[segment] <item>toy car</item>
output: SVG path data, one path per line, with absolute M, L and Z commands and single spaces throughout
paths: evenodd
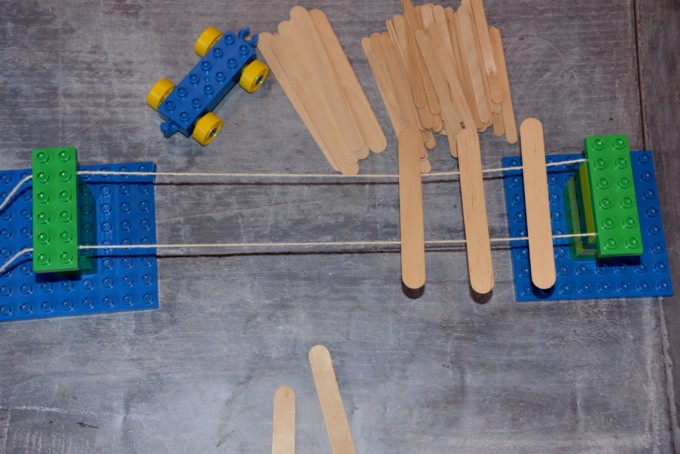
M 257 33 L 248 40 L 249 28 L 243 28 L 236 34 L 230 30 L 223 34 L 214 27 L 207 27 L 199 37 L 195 44 L 195 51 L 202 58 L 176 87 L 169 79 L 163 78 L 156 83 L 147 95 L 147 103 L 158 112 L 164 121 L 159 127 L 166 138 L 179 131 L 187 137 L 191 136 L 202 145 L 207 145 L 218 135 L 222 127 L 222 120 L 212 111 L 238 82 L 245 90 L 251 93 L 258 89 L 267 77 L 269 69 L 264 63 L 256 59 L 255 49 L 258 39 Z

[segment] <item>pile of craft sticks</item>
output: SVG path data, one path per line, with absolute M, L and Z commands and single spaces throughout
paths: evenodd
M 344 174 L 357 174 L 359 170 L 358 160 L 368 157 L 369 151 L 381 152 L 386 148 L 387 142 L 380 125 L 326 15 L 320 10 L 307 10 L 299 5 L 290 10 L 290 20 L 281 22 L 278 27 L 278 33 L 261 33 L 259 40 L 259 48 L 283 89 L 332 167 Z
M 458 10 L 429 3 L 415 7 L 410 0 L 402 0 L 403 14 L 394 16 L 386 21 L 387 32 L 373 34 L 361 41 L 396 134 L 406 128 L 419 130 L 426 149 L 432 149 L 435 145 L 434 133 L 447 134 L 452 156 L 458 157 L 456 138 L 461 129 L 475 129 L 482 132 L 491 127 L 497 136 L 505 135 L 509 143 L 517 142 L 517 131 L 500 31 L 495 27 L 488 26 L 482 0 L 463 0 Z M 421 155 L 421 170 L 425 173 L 430 171 L 426 151 Z

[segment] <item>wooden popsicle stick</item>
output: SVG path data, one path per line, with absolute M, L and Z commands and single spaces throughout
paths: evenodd
M 483 83 L 485 98 L 487 105 L 487 109 L 489 113 L 489 119 L 486 125 L 487 128 L 492 125 L 492 117 L 494 106 L 491 97 L 489 85 L 489 80 L 485 69 L 479 37 L 479 35 L 476 29 L 476 24 L 474 19 L 474 15 L 472 15 L 473 34 L 478 64 L 479 64 L 479 70 Z M 471 8 L 470 2 L 469 0 L 465 0 L 465 3 Z M 500 104 L 495 109 L 500 112 Z
M 415 104 L 415 95 L 413 91 L 413 83 L 410 79 L 408 62 L 409 60 L 409 39 L 406 24 L 404 18 L 399 15 L 395 15 L 388 23 L 388 33 L 401 58 L 404 70 L 412 98 Z M 419 106 L 416 105 L 416 118 L 418 122 L 418 129 L 422 130 L 433 130 L 437 128 L 437 121 L 427 105 Z
M 525 199 L 527 230 L 528 235 L 530 264 L 532 283 L 537 287 L 545 290 L 551 288 L 556 280 L 556 271 L 553 242 L 545 154 L 543 128 L 541 122 L 533 117 L 523 121 L 520 127 L 520 135 Z
M 443 42 L 452 59 L 454 58 L 454 53 L 449 32 L 447 20 L 445 10 L 441 5 L 435 5 L 433 9 L 434 22 L 436 26 L 436 30 L 440 33 Z M 430 27 L 423 27 L 430 33 Z
M 497 71 L 497 66 L 489 34 L 489 30 L 484 7 L 483 0 L 470 0 L 471 7 L 475 24 L 476 30 L 480 45 L 482 58 L 483 59 L 485 72 L 488 80 L 489 90 L 493 103 L 498 104 L 502 103 L 502 92 L 500 82 Z
M 477 132 L 471 129 L 463 129 L 458 136 L 460 182 L 468 263 L 470 282 L 472 289 L 479 294 L 487 294 L 494 288 L 494 278 L 492 258 L 483 181 L 479 141 Z
M 419 124 L 417 119 L 418 113 L 413 99 L 409 87 L 407 76 L 404 69 L 400 64 L 397 49 L 388 34 L 375 34 L 371 36 L 371 43 L 376 52 L 381 52 L 384 58 L 395 92 L 400 109 L 403 114 L 406 121 L 406 127 L 417 129 Z
M 317 392 L 333 454 L 356 454 L 347 418 L 340 393 L 330 353 L 324 345 L 316 345 L 309 350 L 309 358 Z
M 432 115 L 440 115 L 440 107 L 433 84 L 426 71 L 422 57 L 418 51 L 414 33 L 418 30 L 422 29 L 422 25 L 416 14 L 411 0 L 402 0 L 402 5 L 407 32 L 409 35 L 409 46 L 414 46 L 414 53 L 416 60 L 415 70 L 414 74 L 420 77 L 422 81 L 425 93 L 426 101 Z M 423 107 L 421 106 L 417 104 L 418 107 Z
M 455 110 L 452 102 L 448 84 L 438 64 L 428 36 L 424 31 L 420 30 L 416 32 L 416 40 L 422 55 L 428 71 L 438 95 L 448 138 L 450 152 L 453 157 L 457 157 L 456 137 L 462 128 L 461 126 L 462 120 L 459 114 Z
M 366 157 L 368 153 L 368 148 L 364 142 L 345 98 L 336 80 L 332 64 L 324 48 L 308 11 L 300 6 L 295 6 L 290 11 L 291 19 L 290 23 L 292 32 L 297 42 L 298 48 L 307 59 L 318 77 L 316 78 L 321 82 L 322 92 L 318 94 L 325 98 L 332 110 L 333 117 L 341 132 L 343 141 L 348 148 L 360 158 Z
M 426 29 L 430 23 L 434 22 L 433 7 L 434 5 L 431 3 L 427 3 L 421 6 L 419 14 L 420 14 L 421 22 L 422 29 Z
M 310 133 L 333 169 L 339 171 L 338 167 L 310 117 L 297 94 L 293 88 L 285 72 L 270 47 L 270 42 L 272 35 L 268 33 L 260 33 L 258 43 L 258 47 L 282 88 Z
M 420 161 L 420 164 L 421 174 L 427 174 L 431 172 L 432 168 L 429 159 L 425 158 Z
M 512 144 L 518 141 L 516 121 L 512 101 L 507 70 L 500 30 L 495 27 L 490 27 L 490 36 L 495 56 L 498 63 L 499 76 L 503 93 L 503 99 L 501 104 L 504 123 L 504 127 L 507 141 Z
M 477 110 L 479 114 L 479 118 L 482 123 L 488 126 L 490 119 L 490 114 L 484 88 L 484 80 L 481 71 L 480 61 L 475 42 L 475 34 L 471 11 L 463 2 L 454 16 L 458 18 L 460 47 L 463 70 L 469 74 Z
M 274 397 L 273 420 L 272 454 L 295 454 L 295 449 L 296 404 L 294 391 L 291 387 L 283 385 L 277 389 Z
M 402 1 L 405 32 L 407 43 L 405 50 L 407 56 L 404 60 L 412 87 L 414 100 L 417 107 L 426 107 L 427 101 L 423 80 L 420 76 L 418 62 L 417 49 L 413 35 L 413 30 L 417 28 L 418 21 L 413 4 L 409 2 L 406 7 Z
M 455 25 L 456 24 L 454 8 L 448 7 L 444 9 L 450 42 L 446 47 L 450 48 L 453 56 L 452 62 L 459 80 L 461 81 L 461 85 L 465 88 L 463 81 L 463 76 L 460 61 L 460 56 L 459 47 L 456 40 L 458 40 Z
M 385 66 L 385 62 L 378 58 L 372 46 L 369 38 L 366 37 L 361 40 L 362 47 L 366 55 L 380 93 L 384 103 L 394 130 L 396 136 L 405 126 L 405 122 L 399 108 L 397 99 L 389 75 Z
M 432 43 L 436 58 L 441 68 L 448 83 L 450 93 L 454 108 L 458 112 L 458 116 L 462 119 L 463 127 L 468 128 L 475 128 L 476 125 L 469 107 L 460 81 L 453 66 L 452 60 L 446 49 L 444 41 L 449 38 L 441 30 L 438 34 L 437 31 L 447 27 L 444 24 L 435 23 L 433 28 L 432 25 L 428 30 Z
M 358 165 L 356 156 L 344 145 L 341 134 L 334 121 L 328 105 L 323 102 L 319 102 L 319 93 L 321 89 L 315 76 L 310 74 L 311 70 L 306 65 L 305 58 L 295 49 L 294 40 L 280 35 L 272 35 L 270 42 L 271 50 L 281 65 L 283 70 L 317 129 L 339 169 L 344 174 L 358 174 Z M 286 32 L 289 28 L 289 23 L 283 22 L 279 24 L 279 30 Z
M 436 140 L 432 131 L 428 130 L 420 132 L 422 137 L 423 137 L 423 142 L 425 146 L 426 149 L 429 150 L 434 149 L 436 146 Z M 423 172 L 426 173 L 430 173 L 428 172 Z
M 387 141 L 380 125 L 356 76 L 327 17 L 321 10 L 316 9 L 309 12 L 316 30 L 336 72 L 337 78 L 350 107 L 350 111 L 354 116 L 355 120 L 366 144 L 372 152 L 383 152 L 387 145 Z
M 413 129 L 405 129 L 400 132 L 398 139 L 399 185 L 401 251 L 402 281 L 406 287 L 416 290 L 422 288 L 425 284 L 426 277 L 425 264 L 424 228 L 421 171 L 419 160 L 420 153 L 419 149 L 423 147 L 419 132 Z
M 485 124 L 481 121 L 476 99 L 475 94 L 472 88 L 472 82 L 467 55 L 461 32 L 460 19 L 458 12 L 454 12 L 451 21 L 448 21 L 449 30 L 452 36 L 452 44 L 458 52 L 458 67 L 462 76 L 460 79 L 467 103 L 474 120 L 475 126 L 478 130 Z
M 505 129 L 503 116 L 502 109 L 499 113 L 493 112 L 492 115 L 493 130 L 494 134 L 498 137 L 502 137 L 505 133 Z

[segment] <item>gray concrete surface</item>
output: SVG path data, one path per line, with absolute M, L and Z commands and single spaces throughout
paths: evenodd
M 157 311 L 0 324 L 0 452 L 182 452 L 256 453 L 270 450 L 273 393 L 280 384 L 291 384 L 298 396 L 298 452 L 330 452 L 307 358 L 309 347 L 321 342 L 330 348 L 357 449 L 359 453 L 529 452 L 672 452 L 673 436 L 668 391 L 674 389 L 659 299 L 515 304 L 508 251 L 494 250 L 496 285 L 492 300 L 480 305 L 470 297 L 464 251 L 460 250 L 427 253 L 428 286 L 420 299 L 409 299 L 402 293 L 398 253 L 335 253 L 272 255 L 165 256 L 159 263 L 161 306 Z M 82 164 L 153 160 L 161 170 L 259 172 L 331 172 L 274 77 L 253 96 L 236 89 L 216 111 L 226 120 L 222 134 L 207 148 L 178 135 L 166 141 L 158 130 L 159 118 L 144 102 L 147 90 L 161 76 L 179 80 L 194 63 L 193 42 L 206 25 L 273 32 L 294 2 L 210 2 L 66 1 L 6 1 L 0 9 L 0 169 L 29 168 L 32 147 L 77 145 Z M 579 152 L 585 134 L 628 133 L 634 149 L 657 143 L 645 136 L 638 69 L 638 9 L 633 1 L 486 1 L 490 23 L 502 28 L 518 121 L 533 115 L 543 120 L 550 153 Z M 161 185 L 157 187 L 158 242 L 390 240 L 398 237 L 398 192 L 394 185 Z M 361 37 L 384 29 L 384 19 L 399 11 L 399 1 L 343 1 L 306 3 L 326 11 L 388 135 L 389 149 L 362 162 L 361 172 L 396 172 L 396 142 L 359 43 Z M 427 239 L 463 238 L 457 183 L 431 183 L 424 187 Z M 501 180 L 485 182 L 492 236 L 507 235 Z M 484 165 L 497 166 L 501 157 L 519 151 L 488 133 L 481 136 Z M 436 171 L 455 168 L 443 139 L 431 156 Z M 663 173 L 666 195 L 678 187 L 670 173 Z M 674 150 L 665 145 L 656 155 L 671 163 Z M 677 216 L 677 207 L 666 205 L 664 215 Z M 677 2 L 666 1 L 665 8 L 677 13 Z

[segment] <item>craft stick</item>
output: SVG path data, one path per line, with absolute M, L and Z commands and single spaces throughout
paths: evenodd
M 476 29 L 476 25 L 474 20 L 474 16 L 472 16 L 473 35 L 475 46 L 477 59 L 479 66 L 479 73 L 482 79 L 484 90 L 484 95 L 487 105 L 487 109 L 489 113 L 489 119 L 486 125 L 487 128 L 492 125 L 492 115 L 494 107 L 491 97 L 488 77 L 485 70 L 484 61 L 482 57 L 482 52 L 479 37 Z M 471 8 L 469 0 L 465 0 L 465 3 Z M 498 105 L 495 110 L 500 112 L 500 105 Z
M 426 148 L 426 149 L 430 150 L 435 148 L 436 146 L 436 140 L 431 130 L 421 131 L 421 135 L 423 138 L 423 142 Z M 423 172 L 426 173 L 430 173 L 428 172 Z
M 385 136 L 372 108 L 340 43 L 328 19 L 323 11 L 316 9 L 310 11 L 310 15 L 324 47 L 336 71 L 337 79 L 349 104 L 351 112 L 367 146 L 372 152 L 381 152 L 385 150 L 387 143 Z
M 305 59 L 300 53 L 295 50 L 294 40 L 289 36 L 280 35 L 272 35 L 270 42 L 271 49 L 279 62 L 317 129 L 339 169 L 344 174 L 358 174 L 358 165 L 356 156 L 343 143 L 341 133 L 333 119 L 328 105 L 323 102 L 319 102 L 318 94 L 321 90 L 316 77 L 311 74 L 312 70 L 307 67 Z M 289 35 L 290 27 L 289 22 L 281 22 L 278 29 Z
M 460 81 L 454 68 L 452 60 L 446 49 L 444 41 L 448 39 L 443 32 L 437 33 L 437 30 L 442 28 L 442 24 L 435 23 L 433 28 L 432 25 L 428 30 L 432 43 L 436 58 L 446 78 L 454 107 L 462 121 L 465 128 L 475 128 L 476 126 Z
M 493 130 L 494 134 L 498 137 L 502 137 L 505 133 L 505 129 L 503 116 L 502 111 L 497 113 L 495 112 L 492 113 L 492 118 Z
M 473 94 L 480 120 L 483 124 L 488 125 L 490 120 L 490 115 L 484 88 L 484 80 L 481 71 L 480 61 L 475 42 L 475 34 L 473 26 L 471 11 L 464 2 L 459 8 L 455 16 L 459 19 L 458 28 L 460 43 L 461 59 L 463 70 L 469 74 Z
M 433 7 L 434 6 L 432 3 L 428 3 L 421 6 L 420 10 L 420 14 L 422 29 L 426 29 L 430 23 L 434 22 Z
M 459 133 L 458 138 L 460 182 L 469 274 L 471 287 L 477 294 L 488 294 L 494 287 L 494 277 L 483 181 L 479 141 L 477 132 L 472 129 L 465 129 Z
M 432 168 L 429 159 L 425 158 L 420 161 L 420 164 L 421 174 L 427 174 L 431 172 Z
M 308 11 L 300 6 L 294 6 L 291 10 L 291 28 L 303 55 L 307 58 L 321 84 L 322 92 L 316 92 L 328 102 L 335 121 L 342 134 L 342 140 L 348 148 L 360 158 L 366 157 L 368 153 L 368 148 L 364 143 L 346 100 L 336 80 L 331 62 L 321 42 Z
M 462 128 L 461 126 L 462 120 L 459 114 L 455 110 L 452 102 L 448 84 L 438 64 L 428 35 L 424 31 L 420 30 L 416 32 L 416 40 L 422 55 L 428 71 L 438 95 L 442 112 L 442 116 L 445 122 L 451 156 L 457 157 L 456 137 Z
M 459 12 L 453 12 L 452 21 L 448 21 L 449 29 L 452 36 L 452 44 L 458 52 L 458 58 L 457 60 L 459 69 L 462 76 L 460 79 L 469 108 L 474 120 L 475 126 L 478 130 L 485 124 L 481 121 L 476 99 L 475 94 L 472 88 L 472 82 L 467 55 L 461 31 Z
M 309 358 L 317 392 L 333 454 L 354 454 L 355 450 L 348 422 L 339 389 L 330 353 L 324 345 L 316 345 L 310 349 Z
M 555 266 L 547 176 L 545 154 L 543 128 L 541 122 L 533 117 L 523 121 L 520 127 L 521 148 L 526 212 L 527 231 L 528 235 L 531 276 L 533 284 L 540 289 L 550 289 L 556 281 L 556 270 Z
M 453 57 L 452 62 L 459 80 L 461 81 L 461 86 L 465 87 L 463 83 L 463 76 L 460 61 L 460 56 L 459 47 L 457 43 L 458 39 L 455 26 L 456 21 L 454 9 L 448 6 L 445 10 L 446 22 L 450 41 L 447 46 L 451 50 Z
M 295 392 L 290 386 L 282 386 L 277 389 L 274 397 L 273 420 L 272 454 L 295 454 L 295 439 L 296 409 Z
M 497 64 L 490 39 L 489 32 L 483 0 L 470 0 L 471 7 L 473 14 L 476 30 L 480 45 L 482 58 L 484 63 L 485 72 L 488 80 L 489 89 L 492 101 L 496 104 L 501 104 L 502 100 L 502 92 L 497 70 Z
M 260 33 L 258 44 L 258 48 L 268 64 L 288 98 L 329 163 L 334 170 L 339 171 L 338 167 L 310 117 L 297 94 L 293 88 L 285 72 L 271 49 L 270 43 L 272 35 L 268 33 Z
M 414 46 L 414 52 L 416 60 L 415 71 L 413 74 L 421 78 L 425 93 L 427 105 L 429 106 L 430 112 L 434 115 L 440 115 L 440 107 L 433 84 L 426 71 L 422 57 L 418 51 L 414 33 L 418 30 L 423 28 L 416 14 L 411 0 L 402 0 L 402 5 L 407 32 L 409 35 L 409 51 L 411 46 Z
M 416 106 L 421 108 L 427 106 L 427 100 L 423 80 L 420 74 L 417 51 L 415 40 L 413 33 L 419 22 L 412 3 L 406 0 L 406 3 L 402 1 L 403 14 L 407 40 L 406 53 L 407 57 L 404 60 L 412 87 L 413 95 Z
M 490 36 L 496 59 L 498 63 L 498 70 L 503 92 L 503 100 L 501 105 L 505 132 L 507 141 L 512 144 L 518 141 L 516 123 L 512 101 L 507 70 L 500 30 L 495 27 L 490 27 Z
M 404 69 L 399 63 L 397 49 L 388 34 L 373 34 L 371 37 L 371 43 L 376 52 L 382 52 L 395 92 L 400 109 L 406 121 L 406 127 L 418 129 L 418 121 L 417 117 L 418 113 L 415 109 L 415 107 L 411 92 L 409 88 L 407 76 Z
M 405 126 L 405 122 L 399 108 L 397 99 L 384 61 L 376 55 L 376 53 L 372 46 L 369 38 L 366 37 L 361 40 L 362 47 L 365 53 L 387 111 L 396 136 Z
M 419 149 L 423 147 L 418 131 L 413 129 L 405 129 L 400 132 L 398 139 L 399 185 L 400 215 L 401 253 L 402 281 L 406 287 L 416 290 L 422 288 L 425 284 L 426 277 L 425 266 L 424 227 L 421 173 L 421 168 L 419 164 Z

